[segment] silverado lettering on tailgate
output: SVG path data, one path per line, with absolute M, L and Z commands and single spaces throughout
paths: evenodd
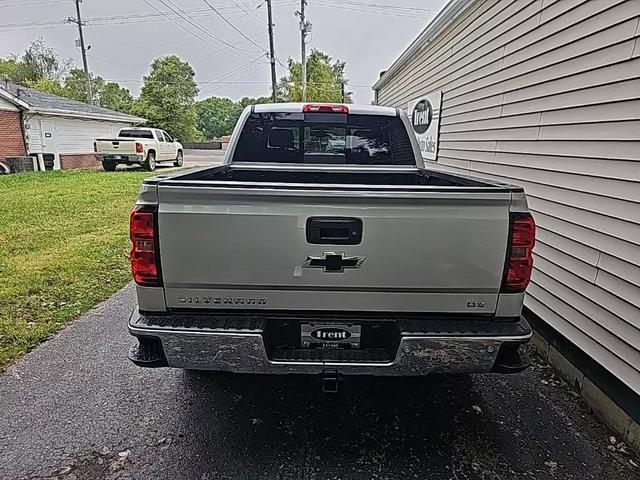
M 181 304 L 203 304 L 226 305 L 267 305 L 267 299 L 263 298 L 233 297 L 223 297 L 201 296 L 177 296 L 177 302 Z

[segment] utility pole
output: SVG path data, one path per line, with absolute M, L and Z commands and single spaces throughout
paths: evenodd
M 77 16 L 76 18 L 69 17 L 66 22 L 72 23 L 76 23 L 78 27 L 79 32 L 80 46 L 82 54 L 83 64 L 85 75 L 87 82 L 87 92 L 88 96 L 89 104 L 93 104 L 92 88 L 91 84 L 91 80 L 88 67 L 87 59 L 82 27 L 83 23 L 81 17 L 80 9 L 80 5 L 79 5 L 82 0 L 73 0 L 75 1 Z
M 271 0 L 266 0 L 267 4 L 268 18 L 268 27 L 269 39 L 270 55 L 271 73 L 272 91 L 272 95 L 273 103 L 277 103 L 276 80 L 276 71 L 275 62 L 276 64 L 274 49 L 273 29 L 272 12 L 272 7 Z
M 300 17 L 301 43 L 301 55 L 302 77 L 302 101 L 306 101 L 307 80 L 306 49 L 306 36 L 310 29 L 311 24 L 306 21 L 305 12 L 305 7 L 308 0 L 301 0 L 301 6 L 300 11 L 295 13 Z

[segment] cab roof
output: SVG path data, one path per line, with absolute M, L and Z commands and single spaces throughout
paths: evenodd
M 304 105 L 323 106 L 340 106 L 348 108 L 349 114 L 368 115 L 398 116 L 398 112 L 395 108 L 371 105 L 363 104 L 346 104 L 319 102 L 300 102 L 298 103 L 279 103 L 259 104 L 251 106 L 254 112 L 259 113 L 294 113 L 303 112 Z

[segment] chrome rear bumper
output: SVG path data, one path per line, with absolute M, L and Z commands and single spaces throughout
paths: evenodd
M 135 310 L 129 320 L 129 332 L 139 340 L 139 345 L 133 347 L 129 358 L 135 363 L 142 366 L 167 366 L 180 368 L 260 374 L 321 374 L 329 371 L 347 375 L 362 374 L 366 375 L 417 376 L 433 373 L 478 373 L 499 372 L 508 373 L 522 371 L 529 363 L 521 359 L 517 347 L 528 342 L 532 334 L 530 327 L 524 319 L 508 324 L 484 320 L 485 331 L 401 331 L 395 357 L 388 361 L 283 360 L 271 358 L 264 339 L 263 324 L 257 321 L 229 326 L 210 322 L 205 326 L 196 318 L 181 317 L 179 321 L 155 321 L 153 317 L 142 315 Z
M 143 155 L 135 154 L 119 154 L 113 153 L 115 154 L 96 154 L 100 161 L 113 161 L 121 163 L 142 163 L 144 159 Z

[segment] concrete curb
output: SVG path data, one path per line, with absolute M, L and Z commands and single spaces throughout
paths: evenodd
M 560 377 L 573 386 L 593 412 L 605 425 L 615 431 L 619 438 L 640 455 L 640 425 L 620 407 L 588 377 L 540 334 L 535 331 L 531 343 L 538 356 L 554 368 Z

